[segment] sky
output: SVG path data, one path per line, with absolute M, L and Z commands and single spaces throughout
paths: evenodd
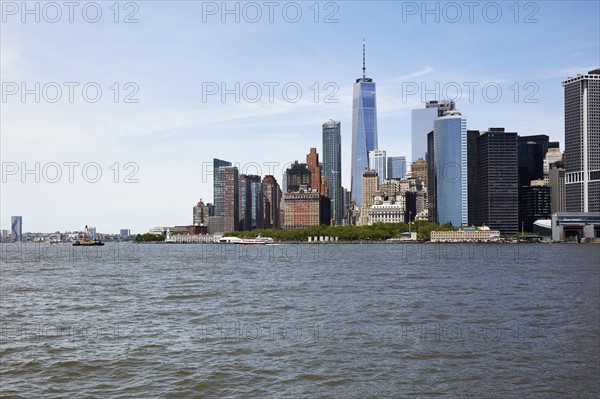
M 80 231 L 84 225 L 95 226 L 100 233 L 115 233 L 124 228 L 140 234 L 155 226 L 189 225 L 192 221 L 192 208 L 200 198 L 212 203 L 212 158 L 228 160 L 248 174 L 274 174 L 279 182 L 286 164 L 304 160 L 311 146 L 322 152 L 322 124 L 330 119 L 341 121 L 343 186 L 350 187 L 352 85 L 362 74 L 362 40 L 366 41 L 366 74 L 377 83 L 378 142 L 389 156 L 405 156 L 411 162 L 411 109 L 424 107 L 424 101 L 453 98 L 471 130 L 483 130 L 500 126 L 523 135 L 547 134 L 564 149 L 563 79 L 600 67 L 600 12 L 599 1 L 477 2 L 305 1 L 245 2 L 157 1 L 113 2 L 1 2 L 0 75 L 2 86 L 0 109 L 0 152 L 2 167 L 0 226 L 10 230 L 10 216 L 23 216 L 23 232 Z

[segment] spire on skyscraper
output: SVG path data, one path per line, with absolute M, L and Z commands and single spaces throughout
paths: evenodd
M 365 40 L 363 37 L 363 79 L 367 78 L 366 77 L 366 69 L 365 52 Z

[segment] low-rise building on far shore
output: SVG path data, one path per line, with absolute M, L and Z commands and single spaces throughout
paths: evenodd
M 487 225 L 479 228 L 471 227 L 467 227 L 463 229 L 455 231 L 431 231 L 431 242 L 489 242 L 498 241 L 500 238 L 500 231 L 496 230 L 491 230 Z

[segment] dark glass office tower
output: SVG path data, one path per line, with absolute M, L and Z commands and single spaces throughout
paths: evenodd
M 537 135 L 533 136 L 522 136 L 518 137 L 518 164 L 519 186 L 528 186 L 532 180 L 543 179 L 544 175 L 543 166 L 544 161 L 549 145 L 549 137 L 546 135 Z
M 239 175 L 239 194 L 240 198 L 239 203 L 239 215 L 240 217 L 239 230 L 252 230 L 258 228 L 263 228 L 264 199 L 263 188 L 260 176 L 254 175 Z
M 478 219 L 478 163 L 477 144 L 477 140 L 480 135 L 480 131 L 476 130 L 467 130 L 467 169 L 468 191 L 468 224 L 477 226 L 481 224 Z
M 436 191 L 437 183 L 435 163 L 434 138 L 434 132 L 432 131 L 427 134 L 427 146 L 428 158 L 427 162 L 428 174 L 428 220 L 436 223 L 438 222 L 437 217 L 437 195 Z
M 370 78 L 366 78 L 365 55 L 365 49 L 363 40 L 363 77 L 356 80 L 353 90 L 352 144 L 351 175 L 351 190 L 352 200 L 360 207 L 362 204 L 362 175 L 368 168 L 368 153 L 378 148 L 377 133 L 376 90 L 375 82 Z
M 503 128 L 491 128 L 477 137 L 477 224 L 487 226 L 494 230 L 498 230 L 504 235 L 511 235 L 518 232 L 518 211 L 517 207 L 519 191 L 518 187 L 517 158 L 517 133 L 505 132 Z
M 223 181 L 223 232 L 235 231 L 239 229 L 239 177 L 238 168 L 234 166 L 225 166 L 219 168 Z
M 519 215 L 519 229 L 523 231 L 524 214 L 525 210 L 531 208 L 532 204 L 528 203 L 532 196 L 523 197 L 523 187 L 529 187 L 532 181 L 544 178 L 544 168 L 543 170 L 544 161 L 549 145 L 549 137 L 546 135 L 535 135 L 533 136 L 522 136 L 518 137 L 518 183 L 519 197 L 518 201 Z
M 600 212 L 600 67 L 586 74 L 580 75 L 562 82 L 564 88 L 565 116 L 565 150 L 564 154 L 566 197 L 566 212 Z
M 222 167 L 228 167 L 232 165 L 231 162 L 226 161 L 214 158 L 213 161 L 213 188 L 214 210 L 214 216 L 223 216 L 224 208 L 224 178 L 223 174 L 221 170 Z
M 524 232 L 533 232 L 535 221 L 541 219 L 551 219 L 551 188 L 548 186 L 537 186 L 532 186 L 521 187 L 521 197 L 525 205 L 521 210 L 521 216 L 522 220 L 520 228 Z
M 326 178 L 332 209 L 332 217 L 336 225 L 341 224 L 344 217 L 343 198 L 341 180 L 342 176 L 341 163 L 341 124 L 337 121 L 331 120 L 323 124 L 323 131 L 322 135 L 323 147 L 323 172 Z

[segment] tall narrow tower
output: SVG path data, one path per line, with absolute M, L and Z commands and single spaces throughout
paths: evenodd
M 365 45 L 363 39 L 363 74 L 362 78 L 356 79 L 353 90 L 352 143 L 351 176 L 351 189 L 352 199 L 358 206 L 362 206 L 362 176 L 364 171 L 368 169 L 368 153 L 378 148 L 377 135 L 376 90 L 375 82 L 370 78 L 366 78 Z
M 323 173 L 326 178 L 326 182 L 331 200 L 332 212 L 332 216 L 336 224 L 341 224 L 344 217 L 343 195 L 341 181 L 341 122 L 331 120 L 323 124 L 323 135 L 322 139 L 323 145 Z
M 565 150 L 564 155 L 566 195 L 566 212 L 600 212 L 600 150 L 600 88 L 600 67 L 587 74 L 568 79 L 562 83 L 565 95 Z

